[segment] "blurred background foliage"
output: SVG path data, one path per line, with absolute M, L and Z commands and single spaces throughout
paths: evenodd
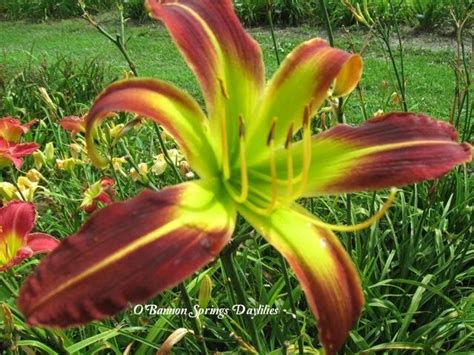
M 323 23 L 321 1 L 317 0 L 234 0 L 234 4 L 243 23 L 248 26 L 260 26 L 268 25 L 268 9 L 272 10 L 275 24 L 282 26 L 296 26 L 304 24 L 318 25 Z M 391 2 L 396 9 L 396 18 L 400 23 L 424 30 L 431 29 L 448 25 L 451 21 L 450 8 L 462 7 L 473 10 L 473 0 L 396 0 Z M 0 16 L 5 19 L 12 20 L 30 19 L 31 20 L 42 21 L 50 19 L 59 19 L 79 16 L 83 13 L 75 0 L 62 1 L 56 0 L 1 0 L 0 5 Z M 123 6 L 126 16 L 130 19 L 141 22 L 148 21 L 148 15 L 144 7 L 144 0 L 84 0 L 89 12 L 94 13 L 110 10 L 117 6 Z M 337 26 L 348 26 L 356 24 L 354 17 L 344 5 L 342 0 L 327 0 L 328 11 L 333 24 Z M 362 4 L 366 1 L 374 17 L 381 19 L 392 17 L 388 0 L 351 0 L 351 4 Z

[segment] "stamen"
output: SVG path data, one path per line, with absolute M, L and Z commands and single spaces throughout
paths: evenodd
M 310 115 L 310 109 L 308 105 L 304 108 L 303 123 L 303 165 L 302 170 L 300 176 L 296 179 L 301 180 L 298 191 L 296 196 L 301 196 L 305 189 L 307 184 L 311 162 L 312 149 L 311 148 L 311 138 Z
M 238 203 L 242 203 L 246 201 L 248 196 L 249 187 L 248 180 L 248 175 L 246 159 L 245 142 L 245 126 L 243 122 L 242 116 L 240 114 L 239 119 L 239 139 L 240 157 L 241 179 L 241 194 L 237 197 L 236 202 Z
M 270 152 L 270 159 L 271 181 L 271 198 L 270 203 L 266 210 L 266 214 L 271 212 L 274 208 L 276 204 L 277 198 L 278 189 L 277 172 L 275 159 L 274 138 L 277 118 L 274 116 L 272 123 L 271 129 L 268 136 L 267 141 L 267 146 L 269 146 Z
M 271 187 L 271 199 L 269 205 L 264 208 L 260 207 L 253 201 L 247 200 L 248 196 L 248 192 L 250 189 L 248 182 L 244 183 L 248 176 L 244 177 L 243 172 L 244 168 L 246 171 L 246 163 L 241 160 L 242 174 L 242 189 L 240 197 L 234 192 L 234 188 L 226 181 L 224 181 L 224 185 L 229 193 L 235 201 L 242 203 L 242 202 L 246 202 L 245 206 L 254 212 L 260 215 L 269 216 L 274 210 L 277 203 L 278 182 L 277 175 L 277 171 L 275 159 L 274 139 L 277 119 L 277 117 L 274 117 L 272 123 L 271 128 L 267 137 L 267 145 L 270 150 Z M 262 198 L 262 202 L 267 199 L 267 196 L 260 191 L 256 190 L 252 192 L 254 197 L 259 196 Z M 245 132 L 245 127 L 241 124 L 239 129 L 241 140 Z M 247 195 L 245 201 L 242 196 L 245 190 Z M 246 155 L 245 154 L 241 155 L 241 158 Z M 242 120 L 240 116 L 239 121 Z
M 227 99 L 227 100 L 231 98 L 230 97 L 228 93 L 228 91 L 224 81 L 222 78 L 218 78 L 218 80 L 222 95 Z
M 309 221 L 313 225 L 334 231 L 345 232 L 353 232 L 362 230 L 369 227 L 383 217 L 387 211 L 393 204 L 395 200 L 397 191 L 396 188 L 392 188 L 389 196 L 387 200 L 379 211 L 371 217 L 363 222 L 353 225 L 337 225 L 326 223 L 322 221 L 316 220 L 309 216 L 303 215 L 303 217 Z
M 228 145 L 227 128 L 227 120 L 225 116 L 225 112 L 223 112 L 224 117 L 221 121 L 222 156 L 223 172 L 224 180 L 230 180 L 230 174 L 229 151 Z M 228 94 L 227 90 L 225 86 L 225 82 L 221 78 L 217 78 L 221 89 L 222 94 L 226 100 L 230 98 Z
M 287 180 L 288 178 L 287 197 L 290 201 L 291 200 L 293 193 L 293 163 L 292 148 L 293 126 L 293 122 L 291 122 L 287 135 L 285 144 L 285 148 L 287 151 L 288 156 L 287 159 Z

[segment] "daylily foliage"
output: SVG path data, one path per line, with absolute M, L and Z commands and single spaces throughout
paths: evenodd
M 30 233 L 34 225 L 36 214 L 34 206 L 30 203 L 19 201 L 13 201 L 0 208 L 0 271 L 4 271 L 20 263 L 25 259 L 39 253 L 49 252 L 58 246 L 59 241 L 52 236 L 42 233 Z
M 350 227 L 332 226 L 321 221 L 295 203 L 298 198 L 399 186 L 439 177 L 457 165 L 471 160 L 471 147 L 467 144 L 457 144 L 455 131 L 451 126 L 423 115 L 407 113 L 391 113 L 374 118 L 357 127 L 340 125 L 312 137 L 311 120 L 327 98 L 347 95 L 356 87 L 362 72 L 361 56 L 330 47 L 323 39 L 313 39 L 298 46 L 286 59 L 268 84 L 264 84 L 264 71 L 260 47 L 243 29 L 234 12 L 231 0 L 197 0 L 159 1 L 147 0 L 146 4 L 153 16 L 162 21 L 199 81 L 206 101 L 206 114 L 188 94 L 170 84 L 150 79 L 121 81 L 110 86 L 96 99 L 85 120 L 89 156 L 95 165 L 104 167 L 109 161 L 98 152 L 93 133 L 110 112 L 127 111 L 149 118 L 162 125 L 176 141 L 199 180 L 166 188 L 158 192 L 147 191 L 128 201 L 112 204 L 95 213 L 79 232 L 68 238 L 44 260 L 22 288 L 19 304 L 30 324 L 65 327 L 100 319 L 124 309 L 130 303 L 143 302 L 159 292 L 184 280 L 216 257 L 230 239 L 238 212 L 272 245 L 286 258 L 303 288 L 309 305 L 318 320 L 319 337 L 327 353 L 332 355 L 342 346 L 349 331 L 360 315 L 364 301 L 358 274 L 352 262 L 332 230 L 357 230 L 371 223 Z M 388 207 L 388 203 L 369 223 L 379 218 Z M 300 130 L 302 139 L 295 142 L 295 136 Z

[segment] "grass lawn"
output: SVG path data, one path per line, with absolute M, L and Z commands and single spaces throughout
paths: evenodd
M 28 63 L 38 64 L 43 61 L 54 62 L 59 55 L 73 58 L 75 62 L 81 62 L 96 58 L 110 66 L 110 79 L 118 77 L 127 69 L 126 64 L 114 46 L 94 29 L 82 20 L 75 19 L 48 23 L 32 24 L 9 22 L 0 22 L 0 62 L 5 72 L 2 76 L 3 80 L 8 80 L 13 72 L 18 71 Z M 453 70 L 450 66 L 455 48 L 455 40 L 424 35 L 419 38 L 408 36 L 406 43 L 406 68 L 408 105 L 410 110 L 427 113 L 434 117 L 448 118 L 454 90 L 454 77 Z M 128 33 L 130 54 L 138 69 L 141 76 L 153 77 L 172 82 L 186 89 L 195 97 L 200 97 L 200 92 L 193 76 L 162 26 L 161 25 L 130 26 Z M 365 66 L 362 85 L 366 92 L 368 111 L 372 113 L 386 106 L 387 97 L 394 91 L 394 78 L 379 46 L 373 41 L 364 56 Z M 289 28 L 276 31 L 281 59 L 301 42 L 319 36 L 325 37 L 324 29 L 308 28 Z M 270 31 L 266 29 L 257 28 L 250 31 L 262 46 L 268 78 L 277 68 Z M 362 118 L 356 102 L 347 110 L 348 122 L 359 122 Z M 341 34 L 336 37 L 337 47 L 350 50 L 347 35 Z M 361 49 L 364 40 L 363 33 L 358 32 L 353 35 L 356 49 Z M 111 20 L 105 22 L 113 32 L 116 27 Z M 384 79 L 389 83 L 389 90 L 382 89 Z M 397 106 L 391 106 L 389 110 L 395 110 Z
M 342 354 L 377 351 L 393 354 L 414 352 L 419 354 L 452 353 L 467 353 L 474 348 L 474 274 L 472 170 L 470 166 L 460 166 L 447 176 L 435 182 L 426 182 L 401 189 L 395 204 L 383 219 L 361 232 L 337 233 L 360 272 L 366 303 L 362 316 L 351 332 Z M 9 114 L 26 119 L 39 118 L 42 122 L 26 135 L 26 140 L 38 142 L 43 147 L 52 140 L 55 146 L 55 160 L 71 157 L 70 143 L 84 144 L 80 135 L 74 139 L 57 124 L 57 119 L 68 115 L 85 113 L 94 98 L 108 83 L 124 77 L 128 68 L 117 48 L 80 18 L 46 23 L 0 22 L 0 117 Z M 40 259 L 31 259 L 16 268 L 0 274 L 0 300 L 12 313 L 13 330 L 0 337 L 7 344 L 15 344 L 21 349 L 39 349 L 40 353 L 121 354 L 129 347 L 134 355 L 153 354 L 174 330 L 181 328 L 194 329 L 194 319 L 172 315 L 155 315 L 135 314 L 132 307 L 117 316 L 79 328 L 47 331 L 28 328 L 15 304 L 15 297 L 24 279 L 38 263 Z M 266 354 L 280 354 L 295 348 L 301 340 L 309 353 L 315 353 L 320 346 L 316 334 L 316 322 L 309 309 L 300 286 L 292 274 L 287 285 L 286 267 L 278 253 L 259 237 L 243 220 L 239 220 L 237 233 L 245 238 L 232 257 L 250 305 L 266 304 L 284 311 L 277 317 L 257 316 L 253 321 L 264 344 Z M 159 188 L 176 183 L 178 178 L 169 170 L 159 177 L 149 173 L 148 180 L 134 181 L 128 172 L 142 162 L 152 166 L 159 151 L 157 138 L 149 124 L 145 124 L 126 136 L 110 150 L 113 156 L 127 156 L 124 176 L 109 168 L 103 171 L 81 163 L 69 170 L 57 170 L 54 161 L 42 166 L 44 179 L 35 199 L 38 211 L 37 229 L 61 238 L 74 234 L 89 216 L 79 208 L 85 189 L 107 174 L 116 180 L 117 200 L 134 196 L 150 183 Z M 454 71 L 451 65 L 455 55 L 455 40 L 423 34 L 417 37 L 406 33 L 404 45 L 407 104 L 410 111 L 423 112 L 438 119 L 449 120 L 455 89 Z M 141 77 L 152 77 L 171 82 L 186 90 L 202 104 L 203 100 L 197 83 L 163 27 L 157 24 L 131 25 L 127 28 L 129 53 Z M 387 112 L 401 110 L 400 104 L 390 98 L 395 89 L 395 78 L 378 42 L 373 37 L 364 55 L 364 73 L 360 84 L 369 116 L 381 109 Z M 350 224 L 365 220 L 381 207 L 388 195 L 387 191 L 300 200 L 303 205 L 328 223 Z M 220 319 L 206 315 L 198 319 L 209 351 L 241 353 L 253 341 L 241 317 L 233 315 Z M 230 307 L 237 302 L 229 284 L 228 272 L 218 259 L 184 283 L 194 305 L 198 302 L 198 294 L 203 278 L 209 276 L 212 283 L 212 295 L 209 307 Z M 276 33 L 279 54 L 282 59 L 301 42 L 326 33 L 323 29 L 302 27 L 278 29 Z M 262 44 L 268 79 L 277 67 L 270 31 L 264 27 L 248 30 Z M 162 307 L 185 307 L 181 289 L 175 288 L 159 295 L 149 302 Z M 344 111 L 347 123 L 356 124 L 364 120 L 358 95 L 356 90 L 345 103 Z M 341 31 L 336 33 L 336 45 L 349 51 L 351 39 L 357 51 L 363 47 L 367 34 L 354 29 L 350 37 Z M 177 354 L 202 352 L 201 343 L 190 334 L 175 347 Z M 34 165 L 29 157 L 21 171 L 6 170 L 0 171 L 0 181 L 12 182 Z M 38 86 L 46 87 L 55 107 L 49 106 L 38 92 Z M 113 33 L 117 25 L 107 15 L 100 19 Z M 465 141 L 472 141 L 471 132 L 461 131 Z M 167 148 L 175 147 L 173 142 L 167 141 Z M 0 329 L 7 329 L 5 317 Z M 121 115 L 118 122 L 124 122 L 126 117 Z

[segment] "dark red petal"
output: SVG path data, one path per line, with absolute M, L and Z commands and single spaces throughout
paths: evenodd
M 56 248 L 59 245 L 60 241 L 52 236 L 44 233 L 32 233 L 27 236 L 26 243 L 28 248 L 30 248 L 34 254 L 41 253 L 49 252 Z
M 219 187 L 215 185 L 209 186 L 202 183 L 187 183 L 155 192 L 147 191 L 128 201 L 113 204 L 95 213 L 78 233 L 68 238 L 41 262 L 34 275 L 27 279 L 21 290 L 18 303 L 29 324 L 64 327 L 103 318 L 126 308 L 129 302 L 136 303 L 143 302 L 163 290 L 177 284 L 214 259 L 227 242 L 234 227 L 235 211 L 218 199 L 215 193 Z
M 310 184 L 315 184 L 313 191 L 318 190 L 324 193 L 334 193 L 376 189 L 394 186 L 401 186 L 439 177 L 447 173 L 457 165 L 471 161 L 472 157 L 470 144 L 457 144 L 457 133 L 452 126 L 442 121 L 434 120 L 427 116 L 410 113 L 390 113 L 367 121 L 358 127 L 340 125 L 317 136 L 313 143 L 314 160 L 318 166 L 323 160 L 327 165 L 323 168 L 312 167 L 311 174 L 314 178 Z M 346 146 L 348 151 L 325 158 L 325 152 L 320 149 L 326 140 Z M 322 182 L 326 168 L 329 173 L 327 181 L 318 186 L 318 181 Z
M 80 132 L 84 133 L 86 130 L 85 125 L 85 121 L 84 117 L 74 116 L 69 116 L 62 118 L 59 122 L 63 129 L 70 131 L 73 135 L 78 133 Z
M 27 234 L 30 232 L 34 225 L 36 212 L 33 204 L 21 201 L 12 201 L 0 209 L 0 239 L 3 239 L 4 236 L 12 234 L 21 239 L 26 238 Z

